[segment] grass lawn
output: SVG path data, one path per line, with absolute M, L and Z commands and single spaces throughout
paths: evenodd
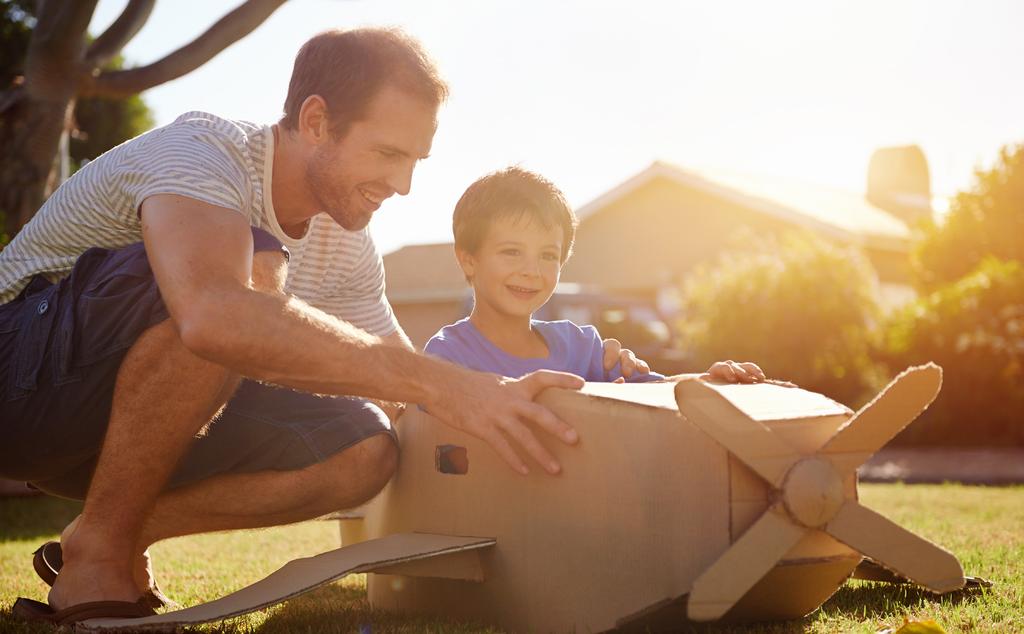
M 991 488 L 948 485 L 937 486 L 869 485 L 861 485 L 861 500 L 902 525 L 947 547 L 961 559 L 967 574 L 985 577 L 996 585 L 989 590 L 941 599 L 909 587 L 853 581 L 848 583 L 819 610 L 802 620 L 749 626 L 680 626 L 681 631 L 736 633 L 805 632 L 874 632 L 885 627 L 898 627 L 905 618 L 935 620 L 949 632 L 1024 632 L 1024 487 Z M 225 533 L 178 539 L 158 544 L 153 550 L 157 576 L 165 592 L 186 606 L 215 598 L 255 581 L 295 557 L 312 555 L 338 546 L 338 530 L 336 522 L 309 522 L 297 525 L 258 531 Z M 434 619 L 401 617 L 370 609 L 365 599 L 365 578 L 358 574 L 271 610 L 188 631 L 233 633 L 366 632 L 497 632 L 493 628 Z M 28 627 L 10 618 L 10 607 L 17 596 L 45 599 L 45 587 L 31 569 L 31 553 L 43 540 L 52 539 L 77 512 L 78 504 L 50 498 L 0 499 L 0 632 L 50 632 L 48 627 Z

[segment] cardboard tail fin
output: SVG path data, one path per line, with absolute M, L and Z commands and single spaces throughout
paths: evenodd
M 92 619 L 78 625 L 77 629 L 85 631 L 172 631 L 180 626 L 211 622 L 245 614 L 286 601 L 350 574 L 366 572 L 427 559 L 460 554 L 494 546 L 497 541 L 491 538 L 450 536 L 421 533 L 404 533 L 358 543 L 314 556 L 291 561 L 267 577 L 220 599 L 180 610 L 138 619 Z M 465 574 L 469 580 L 482 580 L 482 571 L 469 569 Z M 459 570 L 465 570 L 465 557 L 459 557 Z

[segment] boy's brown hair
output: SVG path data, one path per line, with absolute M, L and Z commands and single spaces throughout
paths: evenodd
M 571 254 L 577 225 L 577 218 L 560 190 L 550 181 L 535 173 L 517 166 L 513 166 L 483 176 L 468 187 L 456 205 L 453 217 L 453 230 L 456 249 L 475 254 L 482 242 L 492 222 L 505 218 L 524 218 L 539 222 L 546 230 L 560 225 L 563 231 L 561 263 L 565 263 Z
M 280 124 L 286 129 L 297 130 L 299 112 L 304 101 L 312 95 L 319 95 L 326 101 L 330 120 L 332 136 L 336 139 L 343 137 L 349 126 L 363 116 L 370 101 L 383 86 L 394 86 L 434 106 L 440 106 L 448 97 L 448 88 L 431 59 L 416 40 L 397 28 L 361 28 L 348 30 L 329 30 L 314 36 L 302 46 L 296 57 Z

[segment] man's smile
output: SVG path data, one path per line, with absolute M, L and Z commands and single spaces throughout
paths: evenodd
M 362 197 L 372 205 L 379 206 L 390 195 L 384 195 L 376 194 L 362 188 L 357 188 Z

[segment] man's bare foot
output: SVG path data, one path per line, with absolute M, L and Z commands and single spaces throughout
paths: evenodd
M 146 549 L 134 559 L 132 570 L 136 588 L 146 598 L 149 605 L 154 608 L 166 607 L 175 609 L 181 606 L 162 593 L 156 582 L 152 567 L 152 561 L 148 549 Z M 81 516 L 77 516 L 62 532 L 61 537 L 62 551 L 65 550 L 63 546 L 71 540 Z
M 140 591 L 133 577 L 131 555 L 123 556 L 109 545 L 91 537 L 88 532 L 83 531 L 79 516 L 61 534 L 61 545 L 63 565 L 49 594 L 48 602 L 55 609 L 61 609 L 87 602 L 104 600 L 134 602 L 140 598 Z

